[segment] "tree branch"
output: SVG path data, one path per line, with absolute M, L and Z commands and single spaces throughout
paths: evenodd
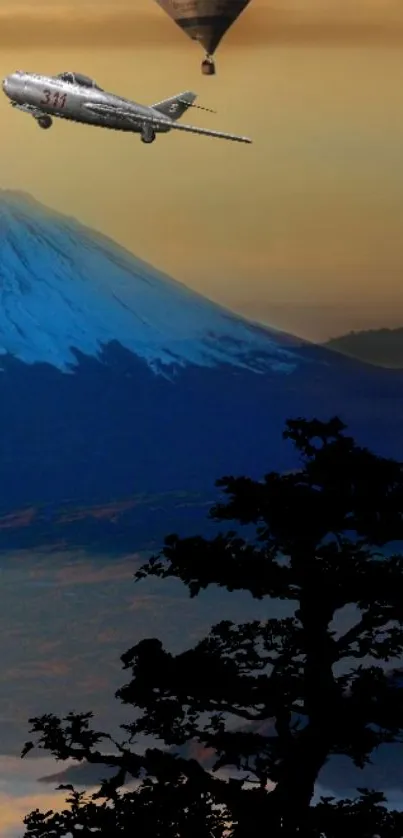
M 349 646 L 360 639 L 360 636 L 365 632 L 384 625 L 385 623 L 385 615 L 377 615 L 374 613 L 374 609 L 369 608 L 358 622 L 337 641 L 335 641 L 335 646 L 336 650 L 340 655 L 347 650 L 352 657 L 359 657 L 359 655 L 352 652 L 350 652 Z

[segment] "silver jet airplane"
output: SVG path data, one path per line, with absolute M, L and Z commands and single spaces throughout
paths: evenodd
M 143 143 L 153 143 L 157 133 L 167 133 L 173 129 L 246 143 L 252 143 L 250 138 L 197 127 L 192 125 L 178 124 L 177 120 L 191 107 L 200 107 L 194 104 L 197 94 L 187 91 L 149 106 L 143 106 L 135 102 L 105 91 L 90 78 L 80 73 L 64 72 L 52 77 L 17 70 L 2 81 L 3 90 L 11 102 L 12 106 L 34 117 L 41 128 L 46 129 L 51 128 L 54 117 L 62 118 L 91 125 L 140 134 Z

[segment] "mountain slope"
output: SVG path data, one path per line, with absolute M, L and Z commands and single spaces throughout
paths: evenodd
M 331 349 L 364 362 L 387 368 L 403 369 L 403 328 L 392 329 L 386 328 L 381 328 L 348 333 L 329 340 L 323 345 Z
M 168 530 L 198 527 L 214 494 L 214 479 L 226 473 L 247 473 L 258 478 L 266 469 L 291 467 L 295 462 L 293 451 L 281 438 L 285 420 L 293 416 L 341 417 L 362 442 L 383 453 L 403 458 L 403 376 L 399 373 L 376 370 L 271 329 L 262 328 L 221 308 L 146 265 L 104 237 L 18 193 L 0 192 L 0 476 L 0 547 L 66 539 L 86 546 L 97 540 L 105 550 L 119 542 L 124 550 L 160 539 Z
M 89 231 L 73 220 L 47 210 L 38 203 L 18 193 L 5 192 L 0 207 L 0 264 L 1 278 L 0 301 L 0 354 L 9 353 L 26 363 L 47 362 L 66 372 L 77 364 L 76 351 L 98 358 L 102 348 L 115 339 L 128 350 L 144 360 L 156 371 L 172 365 L 180 367 L 190 362 L 204 367 L 224 362 L 257 370 L 267 368 L 289 371 L 295 368 L 297 357 L 281 346 L 281 335 L 255 327 L 140 261 L 105 237 Z

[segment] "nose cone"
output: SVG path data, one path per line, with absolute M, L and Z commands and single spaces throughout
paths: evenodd
M 19 87 L 18 78 L 16 74 L 12 74 L 5 77 L 2 82 L 2 87 L 3 91 L 9 98 L 13 99 L 15 93 L 18 91 Z
M 2 88 L 4 93 L 10 98 L 12 98 L 13 90 L 15 88 L 15 84 L 13 84 L 13 76 L 8 75 L 10 76 L 5 77 L 2 82 Z

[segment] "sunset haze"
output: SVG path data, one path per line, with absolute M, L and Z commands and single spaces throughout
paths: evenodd
M 353 325 L 399 325 L 403 252 L 401 231 L 403 182 L 401 159 L 403 144 L 403 13 L 400 2 L 320 0 L 251 3 L 225 38 L 217 53 L 218 76 L 207 79 L 200 74 L 201 53 L 153 2 L 123 3 L 48 2 L 16 4 L 0 0 L 1 76 L 20 68 L 50 74 L 72 68 L 93 76 L 102 87 L 147 104 L 184 89 L 195 89 L 201 103 L 218 111 L 216 116 L 196 111 L 191 115 L 198 124 L 251 135 L 255 145 L 245 148 L 183 134 L 160 138 L 153 148 L 142 147 L 137 138 L 59 122 L 49 134 L 39 131 L 33 120 L 12 111 L 2 96 L 2 187 L 26 190 L 43 202 L 101 230 L 142 257 L 210 297 L 246 312 L 313 338 L 325 338 Z

